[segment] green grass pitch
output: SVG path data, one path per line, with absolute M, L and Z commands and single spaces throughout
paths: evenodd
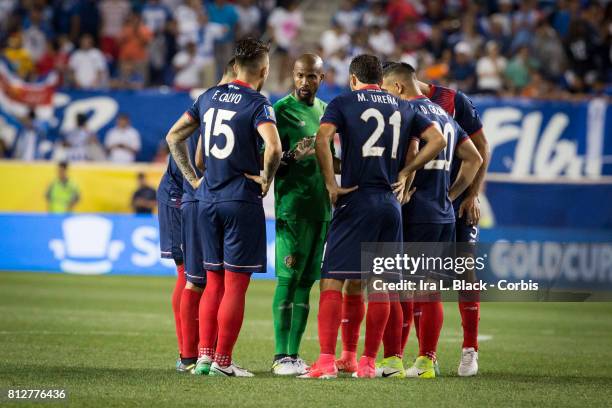
M 174 370 L 176 345 L 170 308 L 171 278 L 135 277 L 94 277 L 25 273 L 0 273 L 0 389 L 15 388 L 62 388 L 67 389 L 69 406 L 227 407 L 421 407 L 573 406 L 582 407 L 610 406 L 612 393 L 612 303 L 487 303 L 482 305 L 480 363 L 480 375 L 474 378 L 458 378 L 455 373 L 459 357 L 461 333 L 456 303 L 445 303 L 446 316 L 439 351 L 443 377 L 433 380 L 390 379 L 360 380 L 345 378 L 327 381 L 272 377 L 269 371 L 273 349 L 273 335 L 270 306 L 273 292 L 273 281 L 253 281 L 249 290 L 245 322 L 234 356 L 240 364 L 256 373 L 254 379 L 220 379 L 177 374 Z M 303 345 L 303 356 L 309 361 L 317 354 L 316 323 L 318 289 L 314 289 L 311 316 Z M 412 333 L 406 354 L 412 358 L 417 347 Z M 13 406 L 41 406 L 37 403 L 19 402 Z M 44 406 L 62 405 L 48 402 Z

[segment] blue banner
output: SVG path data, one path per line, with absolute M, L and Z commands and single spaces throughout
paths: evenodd
M 173 261 L 160 259 L 157 219 L 151 216 L 120 216 L 83 215 L 61 216 L 13 214 L 0 214 L 0 229 L 3 233 L 0 237 L 0 271 L 58 272 L 87 275 L 113 274 L 120 275 L 150 275 L 167 276 L 176 274 Z M 543 274 L 573 282 L 574 287 L 591 286 L 595 282 L 602 287 L 612 287 L 612 231 L 599 231 L 583 229 L 494 228 L 482 230 L 481 241 L 491 244 L 491 270 L 498 278 L 513 281 L 523 279 L 541 280 Z M 268 266 L 266 274 L 255 274 L 254 278 L 274 278 L 274 221 L 268 220 L 267 225 L 267 248 Z
M 538 101 L 530 99 L 477 97 L 473 100 L 481 116 L 492 153 L 490 172 L 507 174 L 516 179 L 531 176 L 552 179 L 561 176 L 566 176 L 574 180 L 584 178 L 597 178 L 603 175 L 612 175 L 612 133 L 610 105 L 603 99 L 576 102 L 560 101 Z M 123 112 L 129 115 L 135 128 L 141 133 L 142 149 L 137 158 L 141 161 L 151 161 L 171 125 L 191 104 L 196 93 L 152 90 L 100 92 L 68 91 L 56 93 L 52 107 L 38 109 L 39 119 L 47 122 L 51 139 L 74 127 L 77 113 L 85 113 L 89 115 L 88 127 L 97 133 L 102 142 L 107 130 L 113 126 L 118 113 Z M 20 126 L 15 117 L 27 115 L 27 108 L 0 99 L 0 133 L 15 136 Z M 270 99 L 274 102 L 284 95 L 271 95 Z

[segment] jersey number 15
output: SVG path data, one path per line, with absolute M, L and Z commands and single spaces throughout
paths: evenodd
M 235 111 L 221 109 L 209 108 L 203 116 L 202 120 L 205 126 L 204 139 L 204 144 L 205 154 L 207 157 L 211 155 L 218 159 L 226 159 L 232 153 L 235 143 L 235 137 L 232 128 L 224 122 L 231 120 L 236 113 Z M 224 136 L 226 140 L 225 146 L 221 148 L 215 142 L 211 148 L 210 143 L 211 136 Z

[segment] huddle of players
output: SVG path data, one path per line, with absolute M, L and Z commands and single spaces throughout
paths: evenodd
M 177 328 L 181 361 L 176 363 L 179 370 L 218 376 L 253 376 L 232 361 L 232 351 L 242 323 L 246 290 L 252 273 L 266 272 L 265 223 L 261 197 L 266 194 L 279 165 L 276 184 L 276 263 L 277 285 L 273 303 L 276 349 L 272 372 L 281 375 L 298 375 L 302 378 L 333 378 L 339 370 L 353 372 L 355 377 L 400 376 L 435 377 L 435 353 L 442 321 L 440 299 L 415 305 L 379 293 L 369 300 L 366 314 L 359 279 L 361 242 L 453 241 L 468 228 L 474 240 L 477 236 L 477 187 L 472 183 L 483 161 L 464 129 L 482 136 L 476 111 L 464 94 L 418 82 L 410 65 L 394 63 L 383 68 L 376 56 L 358 55 L 350 64 L 350 91 L 336 98 L 327 106 L 314 96 L 323 77 L 321 58 L 308 53 L 297 59 L 294 69 L 295 91 L 273 106 L 258 92 L 266 79 L 269 67 L 267 46 L 251 38 L 237 43 L 234 68 L 237 79 L 207 90 L 169 131 L 167 139 L 174 160 L 169 164 L 168 175 L 179 168 L 191 198 L 183 196 L 183 232 L 187 262 L 186 283 L 180 297 Z M 318 321 L 321 354 L 311 368 L 297 354 L 308 316 L 310 288 L 318 278 L 322 279 Z M 473 296 L 460 304 L 473 315 L 466 320 L 462 311 L 465 339 L 459 375 L 474 375 L 477 371 L 477 349 L 478 301 Z M 414 309 L 420 354 L 412 368 L 404 371 L 401 360 Z M 457 232 L 453 204 L 469 185 L 473 196 L 461 206 Z M 357 363 L 356 347 L 363 315 L 367 315 L 364 353 Z M 337 361 L 335 357 L 337 334 L 342 321 L 343 356 Z M 340 162 L 333 157 L 333 136 L 339 133 L 342 151 Z M 446 111 L 472 120 L 472 126 L 459 127 Z M 421 94 L 422 87 L 446 104 L 445 111 Z M 160 209 L 162 256 L 174 251 L 164 251 L 164 221 L 167 211 Z M 378 364 L 374 361 L 382 341 L 386 357 Z M 204 264 L 189 263 L 190 253 L 197 254 Z M 173 300 L 179 298 L 181 267 Z M 263 171 L 260 176 L 260 151 L 263 151 Z M 336 185 L 336 172 L 341 173 L 341 186 Z M 194 165 L 202 170 L 206 167 L 203 180 Z M 189 137 L 195 132 L 200 128 L 201 137 Z M 332 219 L 330 203 L 336 206 Z

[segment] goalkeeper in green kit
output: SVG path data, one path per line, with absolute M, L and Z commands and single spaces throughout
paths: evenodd
M 299 356 L 300 342 L 305 329 L 309 312 L 309 297 L 312 286 L 319 279 L 323 248 L 331 216 L 331 207 L 328 194 L 314 152 L 314 139 L 319 127 L 319 122 L 327 105 L 315 96 L 323 77 L 323 62 L 319 56 L 305 53 L 296 60 L 293 71 L 294 91 L 274 104 L 278 128 L 283 148 L 283 158 L 275 179 L 276 245 L 275 267 L 277 282 L 273 303 L 275 342 L 275 353 L 272 371 L 278 375 L 298 375 L 306 372 L 307 366 Z

